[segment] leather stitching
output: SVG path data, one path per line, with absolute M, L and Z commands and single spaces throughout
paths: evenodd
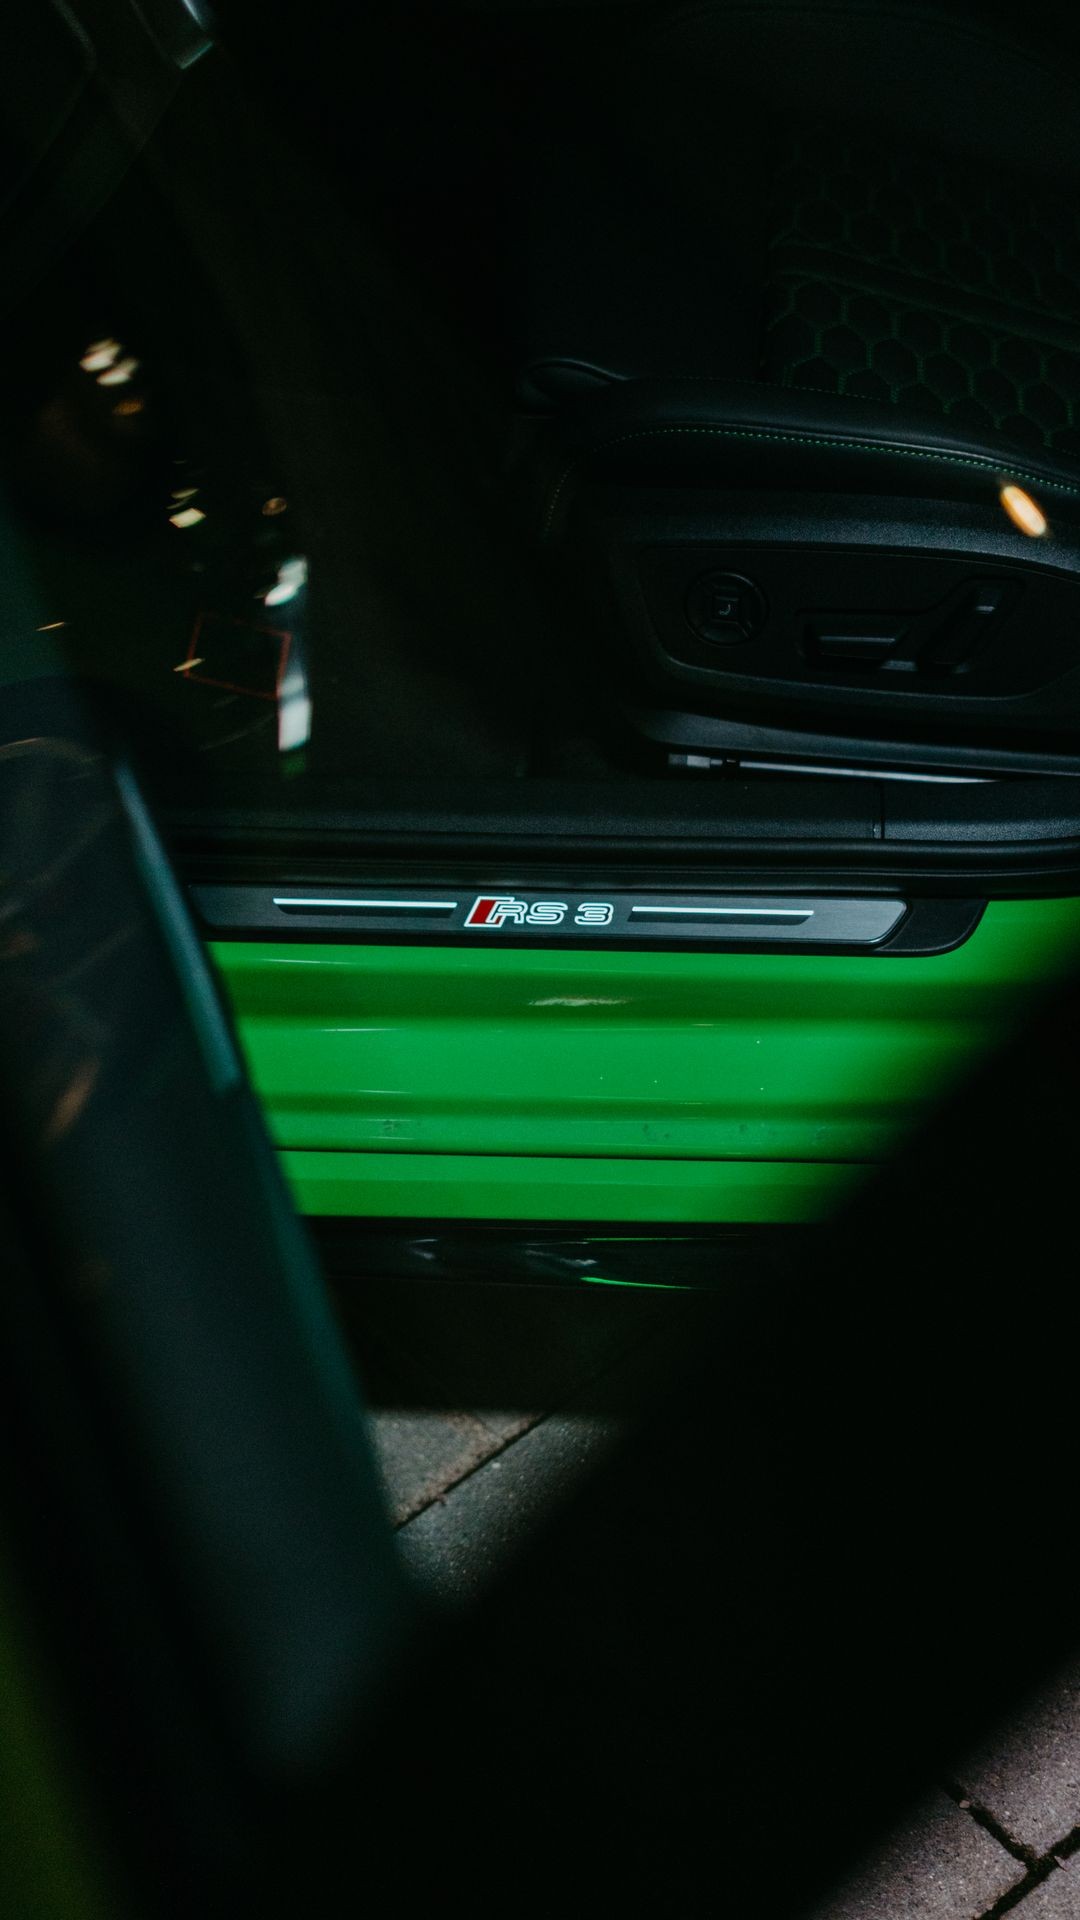
M 602 451 L 638 440 L 673 435 L 700 435 L 828 448 L 922 460 L 986 472 L 1008 472 L 1018 479 L 1073 495 L 1080 495 L 1080 486 L 1041 475 L 979 455 L 963 455 L 930 449 L 913 448 L 774 429 L 761 429 L 720 426 L 671 426 L 635 430 L 600 443 L 592 451 Z M 566 468 L 554 488 L 544 526 L 545 537 L 550 533 L 560 497 L 579 463 L 576 456 Z

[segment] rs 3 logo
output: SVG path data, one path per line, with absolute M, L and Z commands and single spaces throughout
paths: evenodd
M 572 914 L 572 924 L 584 928 L 598 928 L 611 925 L 614 917 L 613 903 L 584 902 L 572 907 L 568 902 L 546 901 L 531 902 L 510 896 L 479 896 L 474 902 L 465 919 L 464 926 L 471 929 L 498 929 L 508 924 L 514 926 L 555 927 L 564 924 L 568 914 Z

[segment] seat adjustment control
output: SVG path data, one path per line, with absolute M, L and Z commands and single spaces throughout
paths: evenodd
M 976 656 L 989 634 L 992 624 L 1004 609 L 1009 593 L 1008 583 L 1000 580 L 975 581 L 959 602 L 951 607 L 947 617 L 920 658 L 920 665 L 934 669 L 955 671 L 964 667 Z
M 823 665 L 838 662 L 873 667 L 881 666 L 905 637 L 906 625 L 904 620 L 878 616 L 860 619 L 858 615 L 824 615 L 813 619 L 808 628 L 807 637 L 810 656 Z
M 753 638 L 764 623 L 765 605 L 760 591 L 753 582 L 741 575 L 712 570 L 699 576 L 691 585 L 686 595 L 685 610 L 689 625 L 702 640 L 715 645 L 737 644 Z

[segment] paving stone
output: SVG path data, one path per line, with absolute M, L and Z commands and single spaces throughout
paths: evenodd
M 524 1543 L 548 1508 L 568 1496 L 579 1482 L 623 1436 L 648 1403 L 662 1393 L 683 1354 L 681 1329 L 669 1330 L 619 1358 L 591 1380 L 562 1410 L 537 1424 L 403 1528 L 398 1539 L 408 1562 L 434 1595 L 450 1602 L 465 1601 L 481 1589 L 509 1556 Z
M 338 1301 L 361 1375 L 393 1518 L 398 1526 L 414 1518 L 495 1453 L 533 1427 L 550 1410 L 573 1401 L 579 1414 L 588 1414 L 591 1384 L 634 1355 L 661 1380 L 683 1344 L 695 1340 L 702 1302 L 637 1294 L 594 1296 L 537 1288 L 501 1293 L 498 1288 L 373 1281 Z M 610 1386 L 597 1390 L 605 1405 Z
M 375 1410 L 371 1423 L 375 1446 L 395 1525 L 402 1524 L 444 1493 L 465 1475 L 477 1468 L 504 1444 L 504 1439 L 472 1415 L 393 1407 Z
M 623 1428 L 619 1420 L 588 1413 L 557 1415 L 543 1421 L 402 1528 L 397 1539 L 408 1564 L 430 1593 L 446 1603 L 464 1603 L 474 1596 L 528 1538 L 545 1511 L 574 1487 L 616 1441 Z
M 1080 1658 L 1070 1662 L 993 1736 L 984 1742 L 955 1771 L 966 1796 L 987 1809 L 1013 1841 L 1033 1849 L 1038 1856 L 1052 1852 L 1055 1844 L 1080 1824 Z
M 976 1920 L 1024 1878 L 1025 1867 L 943 1793 L 937 1793 L 917 1810 L 848 1881 L 816 1906 L 803 1920 Z
M 494 1289 L 406 1283 L 374 1284 L 347 1306 L 344 1314 L 360 1370 L 393 1519 L 398 1526 L 413 1518 L 496 1452 L 534 1426 L 552 1408 L 581 1393 L 625 1354 L 640 1349 L 652 1332 L 664 1332 L 669 1302 L 586 1297 L 539 1289 L 503 1294 Z
M 1062 1869 L 1054 1872 L 1011 1910 L 1018 1920 L 1080 1920 L 1080 1859 L 1075 1858 Z

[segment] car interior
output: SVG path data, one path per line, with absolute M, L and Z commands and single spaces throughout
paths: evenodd
M 133 738 L 192 879 L 332 878 L 344 859 L 427 878 L 451 863 L 620 862 L 623 869 L 771 878 L 813 873 L 821 887 L 948 894 L 1062 891 L 1080 844 L 1076 598 L 1080 548 L 1080 34 L 1070 12 L 904 0 L 822 6 L 462 1 L 360 8 L 88 2 L 77 15 L 25 7 L 20 25 L 58 104 L 53 118 L 6 109 L 15 185 L 5 212 L 6 491 L 36 582 L 43 640 Z

